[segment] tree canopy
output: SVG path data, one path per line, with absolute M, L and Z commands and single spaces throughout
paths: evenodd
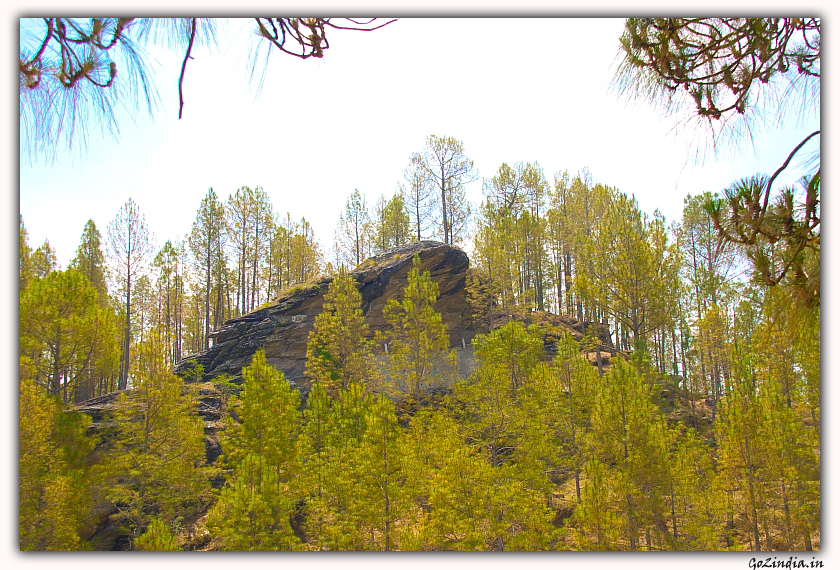
M 723 133 L 728 140 L 754 140 L 757 134 L 753 118 L 776 117 L 778 124 L 793 116 L 820 112 L 821 26 L 820 18 L 628 18 L 621 40 L 623 59 L 615 82 L 621 92 L 645 99 L 673 111 L 693 105 L 702 125 L 711 129 L 713 146 L 717 149 Z M 705 206 L 722 238 L 746 245 L 756 271 L 771 285 L 781 284 L 793 292 L 797 313 L 812 313 L 820 305 L 820 177 L 819 150 L 798 185 L 773 191 L 773 183 L 808 142 L 819 137 L 819 129 L 792 143 L 790 155 L 771 175 L 759 174 L 733 182 L 720 197 L 709 198 Z

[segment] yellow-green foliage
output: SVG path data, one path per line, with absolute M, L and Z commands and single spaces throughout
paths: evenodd
M 449 383 L 454 375 L 457 358 L 455 351 L 450 351 L 450 343 L 446 325 L 433 306 L 438 299 L 439 287 L 431 278 L 428 270 L 421 273 L 419 256 L 415 255 L 402 300 L 391 299 L 382 311 L 389 328 L 386 333 L 377 335 L 377 342 L 389 344 L 388 355 L 384 357 L 385 381 L 387 392 L 398 397 L 411 396 L 416 402 L 429 390 Z
M 72 269 L 65 271 L 52 271 L 45 278 L 34 278 L 20 297 L 20 332 L 21 352 L 30 356 L 33 364 L 41 377 L 49 379 L 51 393 L 57 394 L 69 384 L 73 387 L 86 368 L 75 363 L 93 360 L 104 342 L 109 323 L 109 312 L 99 304 L 97 290 L 81 272 Z
M 319 282 L 308 282 L 306 283 L 301 283 L 293 285 L 283 290 L 278 297 L 278 299 L 288 298 L 299 294 L 305 292 L 311 291 L 319 287 Z
M 123 394 L 113 414 L 114 432 L 111 436 L 112 443 L 105 460 L 99 467 L 106 481 L 105 496 L 114 504 L 120 506 L 118 519 L 130 534 L 137 537 L 144 533 L 155 515 L 168 525 L 180 523 L 203 508 L 208 497 L 210 470 L 204 466 L 206 458 L 203 421 L 198 416 L 193 385 L 185 385 L 182 379 L 172 374 L 165 363 L 163 330 L 155 329 L 138 349 L 137 388 L 129 395 Z
M 58 399 L 47 395 L 29 376 L 23 376 L 20 385 L 20 550 L 78 550 L 87 548 L 78 533 L 91 507 L 91 499 L 85 484 L 84 461 L 93 450 L 93 441 L 84 436 L 91 419 L 87 416 L 62 412 Z
M 356 280 L 341 268 L 324 297 L 324 309 L 315 319 L 314 328 L 310 335 L 307 352 L 306 374 L 314 382 L 322 382 L 324 386 L 331 394 L 336 395 L 339 389 L 346 389 L 353 383 L 366 383 L 370 378 L 370 373 L 372 369 L 371 344 L 367 338 L 369 331 L 361 306 L 362 300 Z
M 268 364 L 264 350 L 260 349 L 255 355 L 251 366 L 243 368 L 243 390 L 240 398 L 233 405 L 241 422 L 231 426 L 225 446 L 229 449 L 228 460 L 234 465 L 247 454 L 255 454 L 263 456 L 276 468 L 286 473 L 285 479 L 291 477 L 292 461 L 294 454 L 294 442 L 299 425 L 299 415 L 300 396 L 298 391 L 292 388 L 281 371 Z
M 300 395 L 288 383 L 282 373 L 267 363 L 264 351 L 260 349 L 254 357 L 252 365 L 243 369 L 244 389 L 241 398 L 233 404 L 241 423 L 234 422 L 224 443 L 227 450 L 228 466 L 233 468 L 228 484 L 223 488 L 219 500 L 208 516 L 207 525 L 225 550 L 271 550 L 296 548 L 300 543 L 289 525 L 297 504 L 295 489 L 301 468 L 297 455 L 297 440 L 300 427 Z
M 135 549 L 143 551 L 177 551 L 182 550 L 178 545 L 176 536 L 172 534 L 166 523 L 159 519 L 154 519 L 149 526 L 147 531 L 135 541 Z
M 820 457 L 815 451 L 818 444 L 815 430 L 806 426 L 788 402 L 784 383 L 777 377 L 770 376 L 758 386 L 752 373 L 757 365 L 755 355 L 739 355 L 732 386 L 722 404 L 715 430 L 719 445 L 719 485 L 730 493 L 729 507 L 734 515 L 748 521 L 750 547 L 756 549 L 773 549 L 775 544 L 767 544 L 770 522 L 776 513 L 784 513 L 783 533 L 775 539 L 786 548 L 794 551 L 800 543 L 807 546 L 818 527 L 820 515 Z
M 274 300 L 271 300 L 261 304 L 255 309 L 247 314 L 250 314 L 276 305 L 279 301 L 293 297 L 299 294 L 317 289 L 320 287 L 320 281 L 313 282 L 297 283 L 282 289 Z
M 296 501 L 288 482 L 281 481 L 281 473 L 260 454 L 250 453 L 239 464 L 232 483 L 223 489 L 218 502 L 208 516 L 207 526 L 219 542 L 223 550 L 243 551 L 288 550 L 297 548 L 301 543 L 294 535 L 290 526 L 290 520 L 296 507 Z

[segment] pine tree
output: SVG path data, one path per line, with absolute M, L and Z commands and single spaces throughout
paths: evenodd
M 305 218 L 301 218 L 300 224 L 298 225 L 299 231 L 292 239 L 292 252 L 291 257 L 293 270 L 291 274 L 291 283 L 303 283 L 312 280 L 318 275 L 322 268 L 323 258 L 319 243 L 310 224 Z
M 763 501 L 760 474 L 763 456 L 761 436 L 761 398 L 751 366 L 749 355 L 742 354 L 737 360 L 733 382 L 720 406 L 719 415 L 714 427 L 719 448 L 719 465 L 718 472 L 722 491 L 728 494 L 735 512 L 744 516 L 749 526 L 750 550 L 766 550 L 772 547 L 766 544 L 762 547 L 759 516 L 762 510 Z
M 767 486 L 768 508 L 777 513 L 783 513 L 781 520 L 774 525 L 782 547 L 788 550 L 813 550 L 812 537 L 820 528 L 820 456 L 814 451 L 820 446 L 814 430 L 807 427 L 792 407 L 787 405 L 784 387 L 777 379 L 770 377 L 762 386 L 762 439 L 765 443 L 762 451 L 771 458 L 766 464 L 763 475 Z
M 372 548 L 372 539 L 366 515 L 370 506 L 365 504 L 364 496 L 365 478 L 369 471 L 359 451 L 362 447 L 369 420 L 370 400 L 363 385 L 353 383 L 345 390 L 340 391 L 328 413 L 329 399 L 326 392 L 319 387 L 318 407 L 309 418 L 307 429 L 309 462 L 315 462 L 307 471 L 305 483 L 307 491 L 307 530 L 313 548 L 332 550 L 363 550 Z
M 307 401 L 307 406 L 303 413 L 303 423 L 298 441 L 298 452 L 301 459 L 301 465 L 302 487 L 310 498 L 309 502 L 323 500 L 326 486 L 326 479 L 329 475 L 329 465 L 331 454 L 330 446 L 333 439 L 333 431 L 335 427 L 334 416 L 332 412 L 332 400 L 321 382 L 315 381 Z M 314 534 L 319 534 L 320 530 L 316 525 Z
M 299 424 L 300 395 L 286 380 L 282 372 L 270 365 L 266 359 L 265 351 L 261 349 L 254 356 L 251 366 L 243 368 L 244 389 L 239 400 L 231 405 L 240 421 L 236 423 L 231 431 L 229 443 L 228 461 L 235 466 L 241 457 L 250 454 L 262 456 L 268 465 L 278 471 L 284 481 L 290 480 L 297 471 L 295 445 Z
M 488 322 L 488 332 L 492 331 L 491 321 L 495 318 L 496 314 L 509 315 L 513 313 L 516 302 L 512 286 L 513 280 L 511 273 L 511 230 L 509 220 L 500 215 L 491 205 L 485 202 L 481 207 L 476 223 L 475 249 L 472 258 L 478 278 L 486 284 L 487 299 L 482 308 L 486 307 Z M 493 306 L 499 307 L 494 312 Z
M 80 271 L 72 270 L 55 271 L 42 278 L 35 278 L 21 296 L 20 307 L 21 351 L 33 357 L 32 361 L 38 372 L 38 379 L 42 378 L 51 394 L 60 395 L 63 389 L 65 402 L 69 401 L 68 386 L 75 386 L 102 344 L 106 341 L 107 311 L 99 306 L 97 291 Z
M 377 254 L 388 249 L 389 237 L 387 227 L 388 224 L 386 211 L 388 202 L 384 195 L 380 195 L 373 210 L 373 219 L 372 219 L 374 235 L 374 242 L 373 253 Z
M 105 461 L 98 467 L 104 480 L 104 495 L 112 504 L 120 506 L 118 519 L 129 535 L 136 539 L 146 532 L 153 519 L 157 517 L 170 526 L 181 523 L 204 508 L 209 494 L 209 470 L 205 466 L 204 423 L 197 414 L 197 405 L 193 391 L 182 379 L 172 374 L 166 361 L 164 332 L 158 327 L 151 331 L 147 339 L 139 345 L 137 353 L 137 389 L 121 396 L 111 418 L 114 432 L 106 439 L 111 442 Z
M 432 513 L 431 523 L 434 534 L 434 547 L 447 550 L 488 550 L 493 549 L 500 521 L 493 518 L 493 479 L 490 465 L 482 455 L 466 445 L 456 447 L 453 451 L 442 458 L 440 468 L 434 475 L 428 500 Z
M 78 533 L 92 507 L 90 495 L 85 486 L 87 475 L 84 462 L 92 452 L 96 442 L 85 435 L 91 419 L 86 415 L 64 413 L 57 398 L 45 394 L 29 375 L 22 375 L 20 385 L 20 469 L 19 488 L 20 550 L 81 550 L 87 547 Z
M 32 254 L 31 259 L 31 264 L 34 277 L 45 277 L 57 268 L 57 260 L 55 252 L 46 239 L 43 244 L 36 249 Z
M 476 323 L 486 327 L 488 333 L 492 332 L 498 305 L 498 291 L 488 275 L 480 269 L 471 268 L 467 270 L 466 281 L 466 291 L 467 303 L 470 309 L 472 317 Z
M 527 251 L 525 272 L 526 278 L 526 288 L 533 290 L 532 296 L 535 308 L 540 311 L 545 310 L 546 302 L 546 290 L 550 288 L 550 283 L 544 270 L 548 261 L 545 244 L 545 206 L 548 184 L 541 166 L 536 162 L 527 164 L 523 173 L 523 180 L 525 187 L 526 203 L 528 215 L 525 219 L 526 251 Z
M 362 298 L 355 278 L 342 268 L 330 284 L 327 292 L 324 296 L 324 307 L 322 312 L 316 316 L 314 327 L 309 340 L 307 352 L 306 374 L 314 382 L 318 382 L 333 395 L 337 395 L 340 388 L 345 390 L 353 383 L 365 383 L 370 379 L 372 366 L 371 342 L 368 340 L 369 332 L 361 306 Z
M 434 195 L 434 188 L 428 181 L 426 172 L 419 154 L 414 154 L 411 158 L 409 165 L 402 173 L 407 184 L 399 186 L 406 197 L 406 205 L 409 215 L 412 228 L 412 235 L 416 235 L 416 241 L 422 240 L 432 215 Z
M 441 454 L 439 470 L 434 471 L 428 501 L 431 511 L 432 543 L 434 547 L 449 550 L 537 550 L 546 548 L 551 540 L 550 520 L 551 516 L 542 493 L 529 488 L 523 481 L 515 465 L 492 466 L 485 453 L 466 445 L 456 445 L 450 452 Z
M 703 206 L 708 201 L 716 197 L 710 193 L 705 193 L 699 196 L 686 196 L 682 219 L 677 231 L 685 262 L 683 270 L 684 277 L 695 293 L 691 300 L 699 319 L 708 306 L 720 303 L 727 283 L 732 280 L 738 258 L 734 244 L 723 239 L 718 233 L 710 216 Z
M 254 219 L 253 228 L 254 232 L 250 279 L 251 283 L 251 293 L 249 309 L 251 312 L 262 303 L 262 282 L 261 278 L 262 270 L 262 265 L 270 240 L 272 206 L 269 196 L 261 187 L 257 187 L 254 192 L 253 215 Z
M 401 455 L 404 477 L 403 492 L 413 505 L 406 517 L 407 522 L 399 534 L 399 543 L 404 550 L 434 550 L 444 548 L 447 540 L 434 518 L 443 511 L 440 503 L 434 510 L 430 503 L 430 498 L 439 478 L 439 472 L 445 461 L 455 456 L 456 451 L 466 445 L 459 433 L 457 423 L 443 410 L 436 407 L 422 407 L 410 418 L 410 424 L 404 435 Z
M 284 271 L 290 252 L 288 247 L 290 242 L 288 234 L 289 230 L 284 224 L 284 222 L 275 211 L 270 218 L 270 238 L 268 244 L 268 261 L 266 269 L 266 285 L 269 298 L 274 298 L 278 297 L 280 292 L 286 284 Z
M 695 550 L 702 551 L 719 550 L 725 517 L 715 484 L 716 474 L 712 449 L 698 435 L 694 429 L 689 428 L 679 433 L 675 433 L 681 426 L 671 429 L 671 446 L 669 458 L 665 465 L 667 472 L 667 486 L 668 520 L 673 540 L 668 539 L 669 547 L 674 550 Z
M 621 41 L 624 58 L 616 78 L 620 90 L 630 94 L 634 92 L 655 103 L 664 102 L 672 110 L 691 108 L 700 124 L 708 128 L 709 140 L 718 150 L 722 134 L 736 134 L 735 139 L 755 141 L 756 131 L 750 127 L 755 112 L 779 117 L 780 122 L 793 108 L 796 114 L 819 113 L 820 60 L 820 18 L 665 18 L 661 19 L 631 18 L 626 21 Z M 820 177 L 819 153 L 807 161 L 809 173 L 800 180 L 798 189 L 788 187 L 772 192 L 773 183 L 808 142 L 819 137 L 820 131 L 816 130 L 800 141 L 791 141 L 792 152 L 772 176 L 757 175 L 737 181 L 723 192 L 723 197 L 710 199 L 705 206 L 721 236 L 727 241 L 745 245 L 760 279 L 771 286 L 782 285 L 791 299 L 794 318 L 806 317 L 820 302 Z M 711 68 L 697 63 L 715 61 Z M 749 137 L 740 137 L 742 126 Z M 773 92 L 784 84 L 784 91 Z M 805 200 L 795 200 L 798 193 Z
M 422 408 L 410 419 L 410 427 L 402 436 L 402 496 L 410 500 L 413 506 L 405 512 L 398 534 L 400 548 L 408 550 L 537 550 L 549 548 L 554 538 L 550 522 L 553 514 L 547 507 L 543 493 L 532 488 L 517 466 L 493 468 L 486 453 L 481 449 L 467 443 L 457 422 L 440 408 Z
M 156 274 L 159 314 L 158 324 L 162 325 L 166 333 L 167 357 L 168 361 L 173 364 L 180 358 L 180 343 L 178 337 L 179 323 L 179 306 L 182 294 L 181 287 L 183 283 L 181 272 L 182 268 L 182 261 L 178 247 L 167 240 L 162 249 L 158 252 L 153 261 L 152 266 Z
M 725 348 L 730 336 L 725 333 L 726 323 L 735 320 L 727 315 L 726 298 L 731 291 L 731 284 L 738 266 L 739 254 L 734 245 L 722 239 L 715 228 L 712 220 L 702 205 L 713 197 L 709 192 L 699 196 L 686 198 L 681 223 L 675 230 L 676 244 L 681 255 L 680 277 L 683 284 L 684 295 L 680 302 L 686 323 L 694 327 L 685 333 L 690 344 L 689 350 L 695 361 L 695 373 L 689 375 L 693 391 L 712 392 L 717 400 L 722 396 L 722 378 L 728 374 L 728 359 Z
M 262 273 L 262 261 L 270 243 L 272 222 L 271 217 L 271 204 L 267 193 L 260 187 L 253 189 L 244 185 L 228 198 L 225 206 L 226 214 L 226 232 L 237 261 L 236 280 L 237 284 L 236 297 L 240 315 L 252 310 L 258 305 L 261 298 L 261 280 L 257 279 Z
M 631 364 L 616 359 L 612 368 L 601 380 L 592 415 L 587 452 L 591 459 L 611 468 L 612 473 L 605 475 L 606 480 L 614 480 L 609 491 L 614 494 L 611 509 L 624 519 L 622 537 L 624 542 L 611 548 L 641 549 L 641 536 L 645 536 L 647 549 L 651 549 L 650 528 L 656 526 L 664 511 L 662 502 L 666 492 L 663 488 L 667 479 L 664 469 L 667 459 L 664 440 L 659 436 L 664 428 L 664 420 L 659 414 L 650 397 L 650 385 Z
M 283 482 L 281 476 L 265 457 L 255 453 L 250 453 L 242 459 L 237 469 L 233 483 L 223 488 L 218 501 L 209 514 L 207 524 L 213 535 L 218 539 L 223 550 L 246 551 L 289 550 L 297 548 L 301 542 L 292 532 L 290 521 L 296 507 L 293 495 L 289 490 L 288 482 Z
M 440 215 L 440 236 L 446 244 L 455 244 L 463 239 L 463 235 L 470 213 L 470 206 L 466 199 L 464 185 L 475 180 L 474 162 L 465 155 L 463 144 L 454 138 L 430 135 L 423 150 L 412 155 L 412 166 L 422 172 L 423 182 L 434 188 L 439 199 L 436 208 Z
M 211 187 L 201 203 L 191 230 L 188 241 L 196 269 L 200 269 L 204 286 L 204 330 L 202 343 L 204 350 L 209 349 L 209 335 L 211 328 L 216 328 L 224 319 L 219 316 L 224 313 L 223 304 L 222 269 L 226 262 L 224 255 L 225 236 L 224 207 Z M 211 312 L 215 318 L 211 319 Z
M 410 240 L 411 234 L 410 221 L 403 194 L 400 190 L 388 201 L 382 195 L 376 206 L 375 237 L 376 246 L 373 253 L 377 253 L 405 244 Z
M 28 242 L 28 234 L 23 223 L 22 215 L 20 215 L 20 242 L 19 265 L 19 271 L 20 283 L 19 292 L 23 293 L 33 276 L 32 259 L 32 250 Z
M 384 383 L 389 391 L 402 397 L 409 396 L 418 403 L 426 392 L 432 389 L 447 384 L 457 363 L 455 351 L 450 351 L 449 336 L 441 315 L 433 307 L 438 298 L 438 284 L 431 279 L 429 270 L 421 271 L 422 264 L 419 255 L 415 254 L 412 268 L 408 274 L 408 282 L 401 301 L 389 300 L 382 313 L 389 327 L 384 334 L 377 334 L 377 342 L 388 344 L 387 355 L 384 359 Z
M 621 533 L 623 526 L 620 517 L 616 513 L 616 499 L 612 490 L 614 483 L 610 476 L 607 466 L 596 457 L 590 457 L 585 466 L 584 470 L 586 482 L 583 489 L 581 500 L 575 510 L 574 518 L 578 525 L 575 533 L 577 544 L 580 550 L 618 550 Z
M 87 221 L 75 257 L 72 261 L 69 268 L 76 269 L 85 275 L 98 292 L 100 304 L 104 307 L 109 303 L 105 271 L 105 257 L 101 246 L 102 237 L 92 219 Z
M 358 450 L 359 460 L 362 465 L 361 480 L 356 488 L 355 497 L 359 510 L 356 514 L 360 531 L 370 535 L 371 541 L 367 548 L 388 551 L 398 549 L 400 545 L 397 539 L 396 524 L 406 516 L 409 506 L 403 487 L 403 464 L 400 457 L 402 430 L 397 422 L 394 403 L 381 393 L 370 403 L 367 413 L 366 429 Z
M 548 186 L 543 172 L 538 163 L 529 164 L 517 163 L 512 167 L 504 163 L 493 177 L 484 181 L 485 202 L 482 206 L 479 230 L 483 247 L 483 257 L 489 261 L 493 259 L 494 268 L 488 268 L 488 273 L 494 273 L 506 282 L 500 286 L 509 294 L 505 304 L 515 304 L 522 308 L 545 310 L 547 275 L 543 268 L 547 265 L 545 246 L 545 199 Z
M 127 388 L 131 361 L 132 313 L 132 297 L 137 279 L 143 275 L 146 259 L 151 251 L 151 238 L 144 217 L 140 212 L 135 202 L 130 198 L 122 208 L 115 219 L 108 225 L 108 252 L 115 285 L 112 289 L 120 292 L 125 297 L 124 314 L 125 322 L 123 332 L 123 363 L 118 388 L 122 390 Z
M 208 525 L 218 537 L 226 550 L 267 550 L 296 548 L 300 542 L 292 530 L 291 519 L 296 509 L 296 479 L 301 473 L 297 440 L 300 427 L 300 395 L 285 379 L 284 375 L 267 362 L 264 350 L 258 350 L 250 366 L 243 368 L 244 389 L 240 399 L 231 401 L 231 406 L 239 420 L 233 424 L 224 442 L 228 466 L 232 468 L 232 481 L 223 489 L 218 502 L 209 515 Z
M 73 400 L 77 403 L 112 391 L 116 389 L 120 371 L 121 353 L 121 318 L 118 312 L 111 306 L 100 308 L 100 317 L 96 331 L 99 340 L 94 346 L 89 360 L 86 365 L 81 364 L 81 374 L 75 379 L 73 387 Z
M 587 218 L 593 218 L 595 205 L 604 210 L 590 228 L 585 228 L 579 239 L 586 239 L 586 262 L 576 277 L 581 292 L 592 306 L 609 314 L 631 333 L 633 345 L 647 338 L 648 333 L 667 323 L 672 310 L 669 300 L 676 298 L 668 288 L 674 281 L 669 275 L 676 270 L 675 257 L 671 255 L 672 247 L 668 245 L 663 220 L 658 214 L 651 222 L 639 211 L 635 199 L 600 186 L 595 188 L 593 207 L 586 206 Z M 613 252 L 608 260 L 602 253 Z
M 702 318 L 696 322 L 698 337 L 696 344 L 697 349 L 701 354 L 701 360 L 707 367 L 707 374 L 711 380 L 711 391 L 715 402 L 720 400 L 725 389 L 723 385 L 724 379 L 730 377 L 730 356 L 731 348 L 727 340 L 731 337 L 728 325 L 729 319 L 723 313 L 718 305 L 711 305 L 707 310 Z M 713 412 L 713 419 L 715 419 L 716 406 Z
M 458 453 L 449 467 L 457 470 L 463 483 L 462 468 L 474 471 L 472 476 L 480 478 L 471 483 L 479 487 L 471 515 L 480 519 L 485 539 L 480 548 L 499 550 L 510 549 L 542 549 L 548 546 L 552 538 L 548 530 L 551 517 L 548 507 L 548 481 L 539 442 L 528 438 L 533 431 L 528 428 L 526 391 L 530 390 L 544 367 L 540 362 L 543 351 L 543 333 L 535 326 L 527 329 L 519 322 L 513 321 L 487 335 L 474 338 L 478 368 L 471 380 L 458 386 L 454 395 L 455 409 L 459 410 L 459 431 L 471 448 L 481 452 L 474 456 L 467 450 Z
M 516 163 L 513 168 L 504 162 L 493 177 L 484 180 L 483 184 L 485 196 L 488 202 L 495 210 L 507 215 L 517 216 L 523 209 L 526 198 L 526 193 L 523 178 L 523 163 Z
M 478 367 L 472 380 L 459 385 L 455 397 L 463 406 L 464 418 L 461 425 L 468 438 L 485 451 L 491 466 L 495 468 L 513 459 L 524 436 L 526 419 L 523 413 L 520 391 L 531 381 L 543 351 L 543 334 L 535 325 L 528 329 L 519 321 L 512 321 L 485 336 L 478 336 L 473 340 Z
M 536 456 L 544 471 L 554 480 L 564 480 L 570 470 L 575 478 L 576 502 L 581 503 L 581 473 L 586 462 L 585 437 L 590 425 L 590 416 L 599 382 L 596 370 L 580 354 L 580 346 L 568 332 L 557 341 L 557 354 L 551 366 L 538 368 L 533 375 L 527 390 L 524 405 L 525 413 L 529 420 L 526 424 L 527 452 Z
M 749 532 L 743 539 L 755 550 L 791 549 L 813 549 L 811 538 L 819 526 L 819 488 L 820 458 L 814 450 L 820 445 L 817 431 L 807 426 L 790 401 L 781 369 L 769 363 L 783 359 L 763 345 L 768 337 L 760 333 L 753 347 L 767 356 L 736 352 L 732 381 L 721 403 L 715 431 L 719 445 L 719 487 L 731 511 L 731 519 L 738 517 L 747 520 Z
M 574 178 L 566 171 L 555 173 L 554 185 L 549 198 L 550 207 L 547 213 L 548 225 L 548 232 L 551 242 L 550 249 L 552 253 L 554 279 L 556 290 L 558 313 L 573 314 L 579 303 L 575 277 L 581 262 L 585 258 L 580 250 L 580 208 L 578 208 L 580 194 L 588 196 L 589 172 L 585 169 Z M 587 209 L 583 208 L 584 219 L 586 219 Z
M 341 214 L 336 231 L 336 240 L 340 253 L 340 258 L 337 262 L 345 264 L 350 268 L 355 268 L 367 257 L 372 248 L 374 239 L 369 211 L 366 200 L 356 188 L 347 200 L 344 212 Z

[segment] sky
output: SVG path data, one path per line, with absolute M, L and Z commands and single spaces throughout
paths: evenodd
M 85 143 L 59 152 L 54 161 L 39 157 L 33 164 L 23 155 L 20 165 L 20 209 L 33 249 L 48 239 L 64 269 L 73 257 L 85 224 L 91 218 L 105 237 L 107 225 L 130 196 L 138 203 L 158 246 L 187 236 L 202 198 L 211 186 L 223 200 L 243 185 L 263 187 L 277 212 L 310 221 L 325 253 L 331 250 L 334 227 L 349 195 L 358 187 L 371 209 L 380 195 L 392 196 L 412 153 L 421 150 L 428 134 L 460 139 L 480 176 L 466 191 L 476 206 L 482 200 L 481 178 L 493 176 L 503 162 L 540 162 L 550 182 L 558 171 L 588 169 L 594 180 L 636 196 L 643 211 L 652 214 L 658 207 L 669 221 L 679 220 L 685 195 L 719 191 L 739 178 L 773 171 L 805 134 L 819 128 L 819 115 L 763 132 L 756 146 L 695 162 L 697 130 L 674 128 L 675 120 L 646 102 L 629 102 L 612 88 L 623 20 L 610 18 L 436 19 L 404 18 L 373 32 L 330 30 L 324 58 L 302 60 L 277 52 L 270 57 L 261 91 L 249 74 L 249 56 L 254 43 L 252 19 L 233 19 L 222 29 L 217 48 L 196 49 L 184 75 L 184 116 L 179 121 L 177 83 L 183 55 L 175 49 L 151 46 L 146 50 L 159 100 L 155 113 L 118 111 L 119 138 L 92 129 Z
M 102 233 L 130 196 L 138 203 L 158 243 L 186 236 L 201 200 L 211 186 L 224 199 L 242 185 L 263 186 L 277 211 L 309 219 L 325 249 L 329 249 L 333 228 L 349 194 L 357 187 L 371 204 L 394 191 L 412 152 L 420 151 L 428 134 L 458 137 L 483 177 L 492 176 L 502 162 L 539 161 L 550 181 L 556 171 L 588 168 L 595 180 L 636 196 L 646 213 L 659 208 L 670 222 L 679 218 L 685 194 L 720 190 L 741 177 L 774 170 L 815 123 L 762 132 L 758 146 L 715 156 L 698 165 L 688 158 L 692 131 L 673 133 L 673 122 L 645 103 L 629 103 L 610 90 L 621 27 L 619 19 L 402 20 L 374 33 L 334 32 L 324 59 L 301 61 L 278 53 L 272 57 L 263 90 L 257 96 L 247 73 L 249 31 L 234 22 L 217 50 L 198 49 L 187 68 L 184 117 L 178 121 L 177 79 L 182 59 L 173 51 L 153 48 L 150 53 L 158 62 L 154 78 L 161 102 L 152 120 L 144 113 L 120 115 L 120 139 L 91 133 L 87 148 L 60 154 L 54 164 L 18 162 L 18 137 L 11 118 L 18 97 L 9 86 L 4 92 L 10 121 L 2 159 L 7 178 L 7 225 L 3 237 L 5 309 L 1 360 L 7 363 L 7 379 L 15 378 L 15 336 L 14 209 L 18 204 L 34 248 L 48 238 L 64 268 L 73 257 L 86 220 L 93 219 Z M 432 10 L 439 14 L 556 14 L 560 7 L 545 0 L 522 0 L 514 4 L 492 0 L 429 0 L 421 5 L 405 4 L 404 10 Z M 643 568 L 720 564 L 747 569 L 751 554 L 670 556 L 634 559 L 586 554 L 576 558 L 593 567 L 629 566 Z M 14 397 L 3 398 L 6 421 L 3 490 L 7 505 L 16 495 Z M 837 264 L 831 260 L 836 241 L 829 230 L 829 255 L 825 265 L 827 346 L 835 346 L 836 311 L 831 294 Z M 17 552 L 13 517 L 0 517 L 2 557 L 15 565 L 23 559 Z M 14 50 L 23 3 L 12 1 L 6 20 L 7 49 Z M 624 16 L 625 5 L 594 0 L 573 9 Z M 237 6 L 205 0 L 194 11 L 256 10 L 253 0 Z M 823 523 L 837 523 L 837 493 L 825 491 Z M 747 12 L 789 13 L 791 2 L 767 0 Z M 729 0 L 707 0 L 700 10 L 728 13 L 739 8 Z M 828 3 L 798 2 L 797 11 L 829 16 Z M 563 557 L 519 557 L 530 566 L 556 567 Z M 142 10 L 166 14 L 174 8 L 170 1 L 146 0 Z M 662 13 L 671 2 L 633 3 L 635 12 Z M 25 5 L 29 11 L 65 11 L 63 4 L 36 1 Z M 341 558 L 341 564 L 384 565 L 382 558 Z M 823 480 L 836 481 L 836 462 L 826 453 Z M 837 407 L 837 390 L 827 381 L 822 394 L 830 407 Z M 836 377 L 833 352 L 823 353 L 827 379 Z M 836 73 L 827 73 L 823 87 L 826 96 L 836 93 Z M 367 13 L 392 9 L 390 3 L 363 2 Z M 824 204 L 830 220 L 833 212 L 830 171 Z M 427 557 L 405 558 L 401 565 L 429 566 Z M 63 565 L 91 567 L 89 557 L 62 561 Z M 249 564 L 277 566 L 275 558 L 249 558 Z M 480 182 L 468 190 L 474 203 L 481 199 Z M 824 427 L 832 436 L 837 423 L 826 413 Z M 435 562 L 454 567 L 461 559 L 437 557 Z M 203 566 L 228 565 L 228 558 L 203 561 Z M 483 562 L 493 567 L 509 566 L 508 558 Z M 817 556 L 829 566 L 833 556 L 828 548 Z M 826 66 L 838 59 L 830 41 Z M 112 12 L 103 0 L 91 12 Z M 27 559 L 27 565 L 46 566 L 51 561 Z M 139 559 L 125 560 L 125 566 L 148 564 Z M 830 104 L 823 117 L 835 124 Z M 3 59 L 11 76 L 12 53 Z M 833 156 L 830 136 L 823 150 Z

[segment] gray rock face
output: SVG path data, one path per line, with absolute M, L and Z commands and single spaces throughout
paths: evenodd
M 264 348 L 268 362 L 283 371 L 290 382 L 307 392 L 310 386 L 304 375 L 307 343 L 316 317 L 323 309 L 323 299 L 333 277 L 324 277 L 314 283 L 295 287 L 268 306 L 228 321 L 211 335 L 213 346 L 207 351 L 185 357 L 176 367 L 176 373 L 184 375 L 197 365 L 203 365 L 206 380 L 226 373 L 239 380 L 243 366 L 250 365 L 253 356 L 260 348 Z M 429 270 L 431 277 L 439 285 L 439 299 L 435 306 L 447 326 L 452 347 L 467 346 L 478 331 L 471 317 L 466 299 L 466 274 L 469 264 L 468 256 L 458 248 L 434 241 L 420 241 L 398 247 L 366 261 L 352 275 L 357 281 L 363 301 L 362 305 L 372 334 L 386 326 L 382 311 L 390 299 L 401 298 L 415 254 L 419 255 L 422 271 Z
M 261 347 L 265 349 L 267 361 L 284 372 L 286 379 L 306 393 L 311 388 L 304 374 L 309 333 L 313 330 L 315 318 L 323 309 L 324 296 L 333 278 L 324 277 L 315 282 L 295 287 L 269 305 L 246 315 L 229 320 L 221 328 L 210 335 L 214 344 L 209 350 L 185 357 L 176 367 L 175 373 L 185 375 L 198 364 L 204 367 L 205 381 L 225 373 L 240 381 L 242 368 L 251 364 L 253 356 Z M 450 346 L 457 349 L 462 374 L 467 375 L 474 366 L 471 343 L 476 334 L 487 332 L 487 324 L 480 325 L 473 319 L 466 296 L 466 278 L 469 262 L 467 255 L 459 248 L 434 241 L 420 241 L 395 248 L 365 261 L 352 275 L 357 280 L 362 299 L 362 305 L 372 335 L 386 327 L 383 310 L 388 300 L 402 297 L 415 254 L 419 255 L 421 271 L 429 270 L 431 278 L 439 285 L 439 298 L 434 308 L 441 314 L 450 336 Z M 520 318 L 525 324 L 540 323 L 555 331 L 570 331 L 579 341 L 591 324 L 571 318 L 542 312 Z M 599 329 L 603 350 L 613 352 L 609 332 L 606 326 L 600 324 Z M 556 336 L 548 331 L 546 338 L 546 352 L 555 353 Z M 513 317 L 501 316 L 493 321 L 494 328 L 502 325 Z

